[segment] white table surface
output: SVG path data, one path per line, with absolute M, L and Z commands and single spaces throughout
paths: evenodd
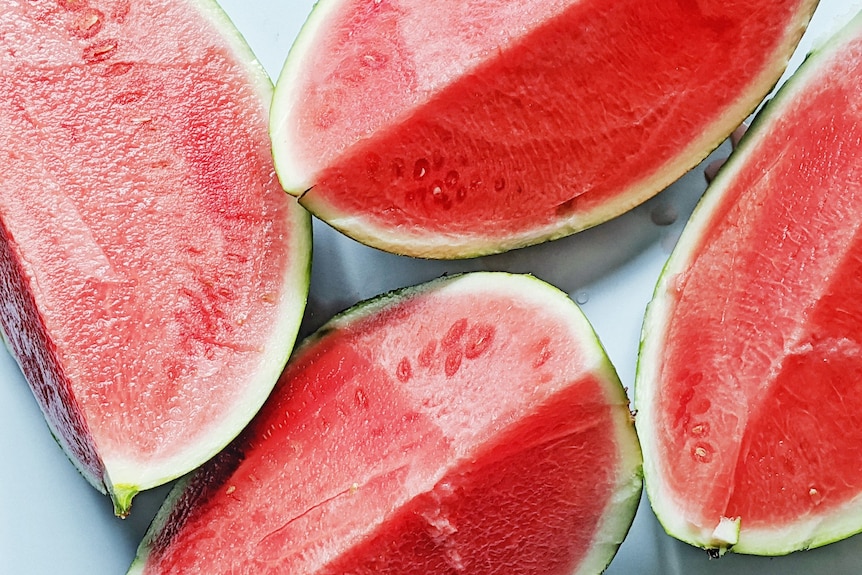
M 595 327 L 626 387 L 632 387 L 642 315 L 660 271 L 686 218 L 705 187 L 701 166 L 649 202 L 610 222 L 568 238 L 511 253 L 462 262 L 435 262 L 396 257 L 354 243 L 315 220 L 315 253 L 306 328 L 317 327 L 331 315 L 357 301 L 397 287 L 425 281 L 446 272 L 486 269 L 530 272 L 564 289 L 580 304 Z M 125 573 L 148 524 L 167 491 L 167 486 L 138 495 L 130 519 L 115 519 L 109 500 L 95 491 L 80 476 L 51 437 L 38 408 L 14 361 L 0 348 L 0 575 L 92 575 Z M 663 533 L 644 498 L 628 537 L 606 573 L 655 575 L 694 574 L 862 574 L 862 537 L 858 536 L 819 549 L 774 559 L 731 555 L 711 561 L 704 552 L 677 541 Z M 277 77 L 288 49 L 312 5 L 312 0 L 220 0 L 273 78 Z M 822 0 L 810 28 L 792 61 L 790 70 L 799 65 L 804 54 L 862 6 L 862 0 Z M 652 211 L 676 210 L 680 217 L 671 225 L 659 226 L 652 222 Z M 711 158 L 728 153 L 726 143 Z

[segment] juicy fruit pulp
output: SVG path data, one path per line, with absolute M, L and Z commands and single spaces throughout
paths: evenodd
M 564 294 L 533 278 L 496 273 L 479 273 L 448 278 L 366 302 L 332 320 L 298 349 L 265 407 L 235 443 L 172 492 L 142 544 L 131 573 L 383 573 L 510 573 L 561 574 L 599 572 L 610 560 L 632 521 L 640 495 L 640 454 L 625 394 L 585 318 Z
M 134 493 L 186 473 L 222 448 L 254 414 L 275 382 L 292 345 L 306 299 L 310 233 L 308 217 L 280 189 L 271 164 L 267 123 L 271 84 L 218 6 L 211 2 L 142 1 L 26 2 L 0 1 L 0 156 L 4 173 L 0 188 L 0 289 L 2 330 L 57 438 L 89 481 L 114 497 L 118 513 L 125 514 Z
M 354 238 L 386 250 L 424 257 L 467 257 L 514 248 L 569 234 L 609 219 L 646 200 L 699 162 L 743 120 L 779 78 L 817 3 L 813 1 L 748 2 L 706 1 L 698 2 L 581 0 L 470 3 L 457 0 L 324 0 L 317 5 L 291 51 L 277 85 L 272 118 L 273 145 L 280 181 L 313 213 Z
M 761 113 L 696 210 L 662 276 L 647 315 L 636 390 L 637 424 L 644 446 L 647 489 L 655 511 L 669 533 L 701 547 L 728 547 L 747 553 L 777 554 L 824 544 L 862 530 L 860 512 L 862 435 L 856 420 L 862 405 L 860 339 L 862 316 L 859 301 L 862 273 L 862 183 L 862 108 L 858 104 L 858 79 L 862 73 L 862 16 L 858 16 L 839 36 L 813 55 Z M 728 538 L 712 535 L 722 518 L 737 525 Z

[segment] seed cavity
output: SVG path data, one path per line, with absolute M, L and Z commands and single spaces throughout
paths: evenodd
M 391 165 L 392 174 L 395 179 L 399 179 L 403 178 L 405 170 L 405 164 L 403 158 L 393 158 Z
M 545 337 L 538 341 L 534 347 L 537 352 L 537 355 L 532 364 L 535 369 L 539 368 L 545 364 L 551 358 L 552 354 L 550 347 L 551 340 L 550 337 Z
M 464 350 L 465 357 L 469 359 L 475 359 L 487 352 L 494 340 L 496 328 L 492 325 L 483 323 L 473 325 L 467 334 L 467 339 Z
M 702 463 L 708 463 L 712 461 L 714 453 L 714 449 L 709 443 L 697 443 L 691 453 L 693 459 L 697 462 Z
M 396 369 L 396 378 L 403 383 L 407 383 L 412 377 L 412 367 L 409 360 L 405 355 L 400 361 Z
M 366 394 L 363 389 L 357 388 L 354 395 L 354 401 L 357 407 L 368 408 L 369 402 L 368 398 Z
M 494 189 L 499 192 L 503 190 L 506 186 L 506 179 L 503 177 L 499 177 L 495 180 L 494 185 Z
M 418 356 L 418 361 L 420 366 L 427 368 L 430 368 L 436 355 L 437 347 L 437 341 L 432 339 L 423 347 Z
M 701 438 L 706 437 L 709 433 L 709 424 L 706 422 L 699 422 L 691 426 L 690 430 L 690 434 L 692 437 Z
M 446 377 L 453 377 L 460 369 L 464 352 L 458 348 L 450 349 L 447 354 L 444 367 Z
M 451 325 L 444 336 L 442 342 L 442 346 L 447 349 L 451 349 L 458 345 L 467 330 L 468 324 L 467 318 L 460 318 Z
M 421 180 L 425 178 L 428 174 L 430 170 L 430 164 L 427 159 L 423 158 L 419 158 L 414 164 L 413 176 L 415 180 Z
M 97 42 L 86 47 L 83 52 L 83 59 L 89 63 L 95 63 L 107 60 L 117 51 L 118 45 L 118 41 L 115 39 L 108 39 Z
M 86 8 L 74 18 L 71 28 L 72 33 L 78 37 L 87 39 L 93 37 L 101 30 L 103 25 L 104 15 L 101 11 L 93 8 Z

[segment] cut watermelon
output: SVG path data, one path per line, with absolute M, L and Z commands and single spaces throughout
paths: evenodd
M 0 326 L 58 441 L 84 475 L 98 489 L 111 493 L 118 515 L 127 514 L 133 494 L 187 473 L 226 445 L 253 416 L 278 378 L 295 338 L 307 294 L 311 226 L 307 214 L 279 188 L 272 164 L 267 127 L 271 83 L 221 9 L 209 0 L 190 2 L 154 0 L 69 2 L 0 0 L 0 164 Z
M 583 314 L 565 294 L 530 276 L 479 272 L 449 277 L 362 303 L 332 320 L 297 350 L 269 401 L 247 430 L 224 452 L 174 489 L 144 540 L 130 573 L 280 573 L 301 574 L 386 573 L 431 575 L 456 572 L 561 575 L 599 572 L 609 563 L 631 524 L 641 492 L 640 452 L 623 388 Z
M 460 0 L 320 0 L 289 54 L 276 88 L 271 125 L 277 171 L 284 187 L 315 215 L 359 241 L 396 253 L 435 258 L 468 257 L 511 249 L 567 235 L 605 221 L 648 199 L 702 160 L 753 110 L 781 75 L 815 8 L 816 0 L 749 1 L 585 0 L 464 2 Z
M 704 196 L 667 264 L 646 315 L 636 386 L 637 423 L 644 449 L 647 490 L 655 512 L 669 534 L 698 546 L 756 554 L 778 554 L 823 545 L 862 530 L 862 432 L 857 420 L 862 406 L 862 266 L 862 162 L 862 107 L 859 103 L 859 79 L 862 75 L 862 13 L 837 36 L 813 54 L 758 117 Z

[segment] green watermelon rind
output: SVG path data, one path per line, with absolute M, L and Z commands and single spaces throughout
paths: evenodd
M 241 402 L 237 403 L 219 424 L 220 433 L 209 436 L 207 443 L 194 445 L 157 465 L 149 464 L 144 467 L 133 463 L 111 464 L 107 461 L 102 486 L 90 480 L 99 491 L 107 491 L 114 503 L 116 515 L 124 516 L 129 513 L 132 499 L 138 492 L 167 483 L 187 473 L 209 459 L 225 447 L 251 419 L 266 399 L 284 367 L 295 342 L 307 301 L 311 269 L 311 216 L 306 210 L 291 202 L 285 216 L 290 220 L 291 242 L 285 248 L 290 252 L 289 263 L 286 269 L 274 329 L 266 344 L 267 352 L 253 379 L 244 383 L 248 391 Z M 261 64 L 246 41 L 227 14 L 215 0 L 189 0 L 189 4 L 217 29 L 256 92 L 266 122 L 273 92 L 273 85 Z
M 336 315 L 296 347 L 293 356 L 298 356 L 311 349 L 322 339 L 406 300 L 436 291 L 461 289 L 475 293 L 477 284 L 488 291 L 498 290 L 523 296 L 527 292 L 540 305 L 557 307 L 561 316 L 568 319 L 572 337 L 583 344 L 584 370 L 597 376 L 602 383 L 609 404 L 625 406 L 615 412 L 614 435 L 620 452 L 617 460 L 618 482 L 596 531 L 590 551 L 580 565 L 577 574 L 587 575 L 602 572 L 611 562 L 630 529 L 635 517 L 642 494 L 643 480 L 641 451 L 632 416 L 628 409 L 629 401 L 626 392 L 595 331 L 582 311 L 566 294 L 555 287 L 531 275 L 502 272 L 470 272 L 440 277 L 423 284 L 397 289 L 361 302 Z M 177 481 L 154 518 L 138 549 L 127 575 L 144 574 L 153 541 L 162 531 L 187 487 L 196 476 L 194 471 Z
M 653 412 L 652 399 L 660 384 L 657 371 L 661 364 L 663 339 L 671 318 L 674 278 L 685 270 L 692 255 L 698 247 L 702 233 L 709 225 L 711 216 L 720 205 L 725 191 L 751 154 L 755 152 L 762 135 L 768 135 L 770 124 L 781 116 L 785 103 L 789 104 L 818 80 L 819 63 L 833 57 L 849 39 L 862 34 L 862 11 L 832 37 L 809 52 L 798 69 L 760 110 L 736 148 L 719 171 L 695 208 L 674 249 L 661 271 L 651 300 L 646 309 L 640 340 L 635 382 L 634 405 L 639 417 L 636 424 L 644 455 L 645 491 L 655 514 L 664 529 L 670 536 L 697 547 L 752 555 L 781 556 L 797 551 L 816 548 L 845 539 L 862 531 L 862 494 L 829 516 L 815 518 L 793 524 L 783 529 L 746 529 L 745 520 L 741 520 L 738 542 L 731 546 L 712 540 L 712 529 L 698 529 L 685 519 L 677 506 L 662 493 L 662 471 L 650 455 L 655 449 L 648 415 Z
M 302 60 L 306 51 L 313 49 L 316 34 L 328 15 L 336 11 L 344 0 L 320 0 L 313 9 L 290 50 L 276 85 L 271 122 L 271 132 L 276 169 L 285 191 L 296 196 L 305 208 L 337 231 L 363 244 L 395 254 L 432 259 L 467 259 L 513 250 L 562 238 L 606 222 L 640 205 L 696 166 L 721 144 L 736 127 L 757 108 L 767 94 L 771 92 L 785 71 L 794 50 L 806 29 L 819 0 L 811 0 L 800 6 L 795 19 L 787 25 L 783 42 L 764 60 L 765 66 L 716 121 L 704 128 L 699 139 L 685 144 L 685 153 L 679 153 L 673 160 L 632 182 L 612 200 L 601 204 L 587 212 L 578 213 L 543 226 L 501 238 L 489 238 L 483 234 L 432 232 L 422 232 L 415 228 L 391 228 L 379 225 L 365 217 L 342 212 L 332 207 L 323 199 L 306 194 L 313 186 L 312 179 L 300 175 L 304 172 L 293 160 L 290 146 L 282 130 L 291 123 L 292 108 L 286 104 L 296 95 L 294 78 L 302 75 Z

